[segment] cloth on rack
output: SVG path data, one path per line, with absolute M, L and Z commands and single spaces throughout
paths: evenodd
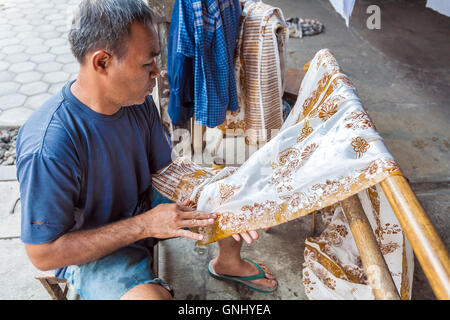
M 228 111 L 226 119 L 219 127 L 226 133 L 240 135 L 244 133 L 247 144 L 255 145 L 270 140 L 272 131 L 278 132 L 283 122 L 282 115 L 282 99 L 284 88 L 286 55 L 285 50 L 288 38 L 287 26 L 281 10 L 261 2 L 248 0 L 250 1 L 241 1 L 243 7 L 237 47 L 235 53 L 235 74 L 239 109 L 235 111 Z
M 285 20 L 288 26 L 289 34 L 289 38 L 301 38 L 304 36 L 311 36 L 323 32 L 324 28 L 323 24 L 319 20 L 315 19 L 303 19 L 297 17 L 293 18 L 289 18 Z
M 233 71 L 233 59 L 241 11 L 239 0 L 176 0 L 174 4 L 169 34 L 168 61 L 168 76 L 170 89 L 169 114 L 174 125 L 182 126 L 194 115 L 195 121 L 204 126 L 215 127 L 219 125 L 224 121 L 227 110 L 237 111 L 236 84 Z
M 205 243 L 216 241 L 226 236 L 248 230 L 266 228 L 299 217 L 332 204 L 375 184 L 392 174 L 401 174 L 398 166 L 378 133 L 356 94 L 354 86 L 342 71 L 332 54 L 327 50 L 321 50 L 314 57 L 302 82 L 296 103 L 278 134 L 256 152 L 231 176 L 215 183 L 211 183 L 203 188 L 197 204 L 199 210 L 218 212 L 218 221 L 215 227 L 204 228 Z M 230 193 L 223 193 L 223 188 L 235 190 Z
M 305 292 L 309 299 L 317 300 L 322 299 L 345 300 L 371 300 L 375 299 L 365 271 L 354 239 L 340 203 L 321 210 L 322 216 L 326 226 L 322 233 L 317 237 L 307 238 L 305 242 L 304 259 L 302 274 L 302 280 Z M 410 243 L 406 238 L 392 209 L 382 189 L 379 184 L 359 192 L 358 196 L 374 233 L 377 243 L 389 269 L 394 283 L 402 301 L 411 299 L 412 284 L 414 269 L 414 257 Z
M 450 2 L 447 0 L 427 0 L 426 7 L 429 8 L 430 8 L 442 14 L 450 17 Z
M 331 52 L 324 48 L 318 52 L 310 63 L 301 85 L 296 103 L 278 134 L 256 152 L 239 168 L 226 168 L 216 171 L 199 167 L 180 157 L 167 169 L 169 174 L 153 176 L 153 183 L 166 188 L 155 187 L 162 194 L 172 200 L 191 199 L 191 205 L 201 211 L 214 212 L 218 215 L 215 225 L 196 229 L 205 237 L 199 244 L 207 244 L 236 233 L 274 226 L 334 205 L 331 222 L 319 239 L 309 238 L 306 243 L 304 275 L 303 280 L 309 298 L 370 298 L 371 291 L 367 284 L 353 239 L 341 211 L 339 202 L 354 194 L 358 194 L 378 238 L 380 246 L 399 289 L 404 291 L 403 298 L 409 298 L 412 279 L 412 250 L 384 196 L 378 215 L 371 212 L 367 200 L 367 190 L 377 184 L 389 176 L 402 174 L 400 169 L 379 135 L 356 93 L 354 86 L 343 72 Z M 170 179 L 166 177 L 175 174 L 177 179 Z M 377 192 L 383 197 L 378 187 Z
M 194 83 L 193 58 L 177 52 L 178 40 L 179 42 L 178 36 L 180 32 L 180 20 L 183 21 L 179 16 L 180 10 L 180 1 L 175 1 L 173 6 L 172 17 L 169 31 L 168 48 L 168 58 L 167 62 L 168 74 L 168 79 L 170 90 L 170 96 L 168 110 L 169 115 L 173 125 L 176 126 L 182 126 L 194 115 Z
M 356 0 L 329 0 L 332 5 L 336 11 L 338 13 L 343 17 L 346 23 L 346 26 L 349 27 L 349 21 L 354 7 L 355 1 Z

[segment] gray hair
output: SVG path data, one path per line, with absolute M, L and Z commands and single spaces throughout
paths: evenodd
M 69 40 L 73 54 L 81 64 L 84 62 L 85 55 L 89 52 L 98 49 L 103 48 L 120 59 L 126 54 L 126 45 L 125 40 L 129 36 L 131 24 L 135 22 L 145 24 L 150 27 L 152 24 L 152 12 L 148 5 L 142 0 L 82 0 L 74 14 L 70 31 L 69 32 Z

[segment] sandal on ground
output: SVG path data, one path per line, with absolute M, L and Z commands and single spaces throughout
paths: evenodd
M 266 286 L 258 285 L 250 281 L 258 279 L 265 278 L 265 273 L 259 265 L 248 258 L 243 258 L 256 266 L 260 273 L 256 275 L 244 277 L 237 276 L 223 275 L 216 273 L 213 267 L 213 260 L 210 261 L 208 268 L 208 273 L 215 278 L 222 280 L 226 280 L 236 282 L 244 285 L 253 290 L 264 293 L 271 293 L 275 291 L 278 286 L 278 282 L 275 287 L 271 288 Z

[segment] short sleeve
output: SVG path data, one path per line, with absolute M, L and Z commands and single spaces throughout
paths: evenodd
M 149 164 L 151 173 L 153 174 L 168 165 L 171 161 L 171 147 L 169 143 L 168 137 L 165 132 L 157 109 L 151 97 L 148 101 L 150 105 L 151 115 L 150 139 Z
M 17 175 L 20 185 L 21 207 L 22 212 L 21 231 L 21 239 L 24 243 L 33 244 L 38 244 L 53 241 L 65 233 L 74 226 L 75 222 L 73 211 L 80 192 L 80 179 L 73 165 L 69 165 L 46 156 L 41 153 L 32 153 L 20 158 L 17 164 Z

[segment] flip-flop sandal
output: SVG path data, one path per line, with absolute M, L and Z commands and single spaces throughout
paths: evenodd
M 274 292 L 277 288 L 278 284 L 273 288 L 269 288 L 265 286 L 255 284 L 250 281 L 266 277 L 265 276 L 265 273 L 260 266 L 248 258 L 243 259 L 250 262 L 257 267 L 260 273 L 256 275 L 245 277 L 222 275 L 216 273 L 213 267 L 213 260 L 210 261 L 208 268 L 208 273 L 215 278 L 222 280 L 227 280 L 237 282 L 246 286 L 253 290 L 264 293 L 270 293 Z

